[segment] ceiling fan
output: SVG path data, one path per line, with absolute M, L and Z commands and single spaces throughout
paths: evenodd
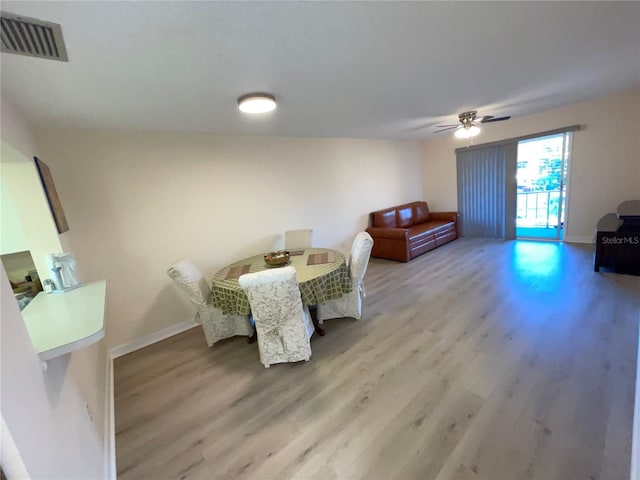
M 439 130 L 434 131 L 433 133 L 437 133 L 448 130 L 456 129 L 455 136 L 459 138 L 469 138 L 475 136 L 480 133 L 479 124 L 483 124 L 507 120 L 511 118 L 510 116 L 497 117 L 493 116 L 489 116 L 477 117 L 477 111 L 469 111 L 458 114 L 459 124 L 447 125 L 438 125 Z

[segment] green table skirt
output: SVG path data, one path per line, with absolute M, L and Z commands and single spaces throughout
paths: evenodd
M 300 255 L 291 256 L 288 265 L 295 266 L 299 283 L 302 301 L 303 305 L 316 305 L 324 303 L 329 300 L 340 298 L 344 294 L 352 291 L 352 283 L 343 253 L 333 250 L 317 248 L 308 248 Z M 238 278 L 225 278 L 232 267 L 248 265 L 248 274 L 272 268 L 279 268 L 265 265 L 263 253 L 234 263 L 224 268 L 215 274 L 212 284 L 214 306 L 221 309 L 226 314 L 248 315 L 251 311 L 248 299 L 238 282 Z M 309 254 L 331 252 L 335 257 L 335 261 L 317 265 L 307 265 Z

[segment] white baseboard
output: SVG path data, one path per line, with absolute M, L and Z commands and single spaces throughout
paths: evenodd
M 639 332 L 637 362 L 635 395 L 634 410 L 632 429 L 632 445 L 631 456 L 630 479 L 633 480 L 640 480 L 640 330 Z
M 117 480 L 117 474 L 115 450 L 115 423 L 114 400 L 114 381 L 113 360 L 118 357 L 122 356 L 180 333 L 196 326 L 198 324 L 192 319 L 165 328 L 146 336 L 128 343 L 109 349 L 106 355 L 106 384 L 105 415 L 104 452 L 104 476 L 105 480 Z
M 189 320 L 166 327 L 158 331 L 141 338 L 125 344 L 109 349 L 112 358 L 117 358 L 165 339 L 197 326 L 197 323 L 193 320 Z
M 564 238 L 565 243 L 566 242 L 571 243 L 580 243 L 593 244 L 594 240 L 594 236 L 585 236 L 569 235 Z
M 113 357 L 109 351 L 106 353 L 106 390 L 105 413 L 104 444 L 104 476 L 105 480 L 117 480 L 117 475 L 115 451 L 115 425 L 114 404 Z

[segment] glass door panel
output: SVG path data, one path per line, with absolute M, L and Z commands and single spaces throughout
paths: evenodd
M 566 195 L 568 156 L 570 148 L 570 132 L 520 141 L 518 145 L 517 176 L 517 204 L 516 237 L 521 238 L 527 238 L 557 240 L 562 240 L 563 236 Z

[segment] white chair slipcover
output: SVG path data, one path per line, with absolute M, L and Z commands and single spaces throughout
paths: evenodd
M 285 231 L 285 250 L 294 250 L 298 249 L 311 248 L 312 244 L 313 230 L 311 229 L 299 229 L 295 230 L 291 230 Z
M 362 299 L 366 297 L 363 281 L 368 265 L 373 244 L 373 238 L 366 232 L 360 232 L 356 236 L 352 245 L 351 254 L 349 260 L 349 270 L 353 287 L 352 291 L 335 300 L 330 300 L 323 304 L 317 305 L 317 317 L 320 324 L 327 319 L 346 317 L 360 319 L 362 315 Z
M 191 302 L 197 306 L 195 321 L 201 325 L 208 345 L 212 346 L 217 341 L 237 335 L 251 336 L 253 332 L 248 316 L 223 314 L 222 310 L 214 307 L 212 302 L 213 298 L 211 289 L 200 271 L 189 259 L 184 258 L 177 261 L 167 270 L 167 274 L 186 295 Z
M 302 304 L 295 267 L 289 266 L 242 275 L 238 280 L 241 287 L 247 295 L 251 308 L 256 330 L 261 363 L 267 368 L 272 364 L 287 362 L 308 361 L 311 356 L 310 338 L 314 331 L 308 308 Z

